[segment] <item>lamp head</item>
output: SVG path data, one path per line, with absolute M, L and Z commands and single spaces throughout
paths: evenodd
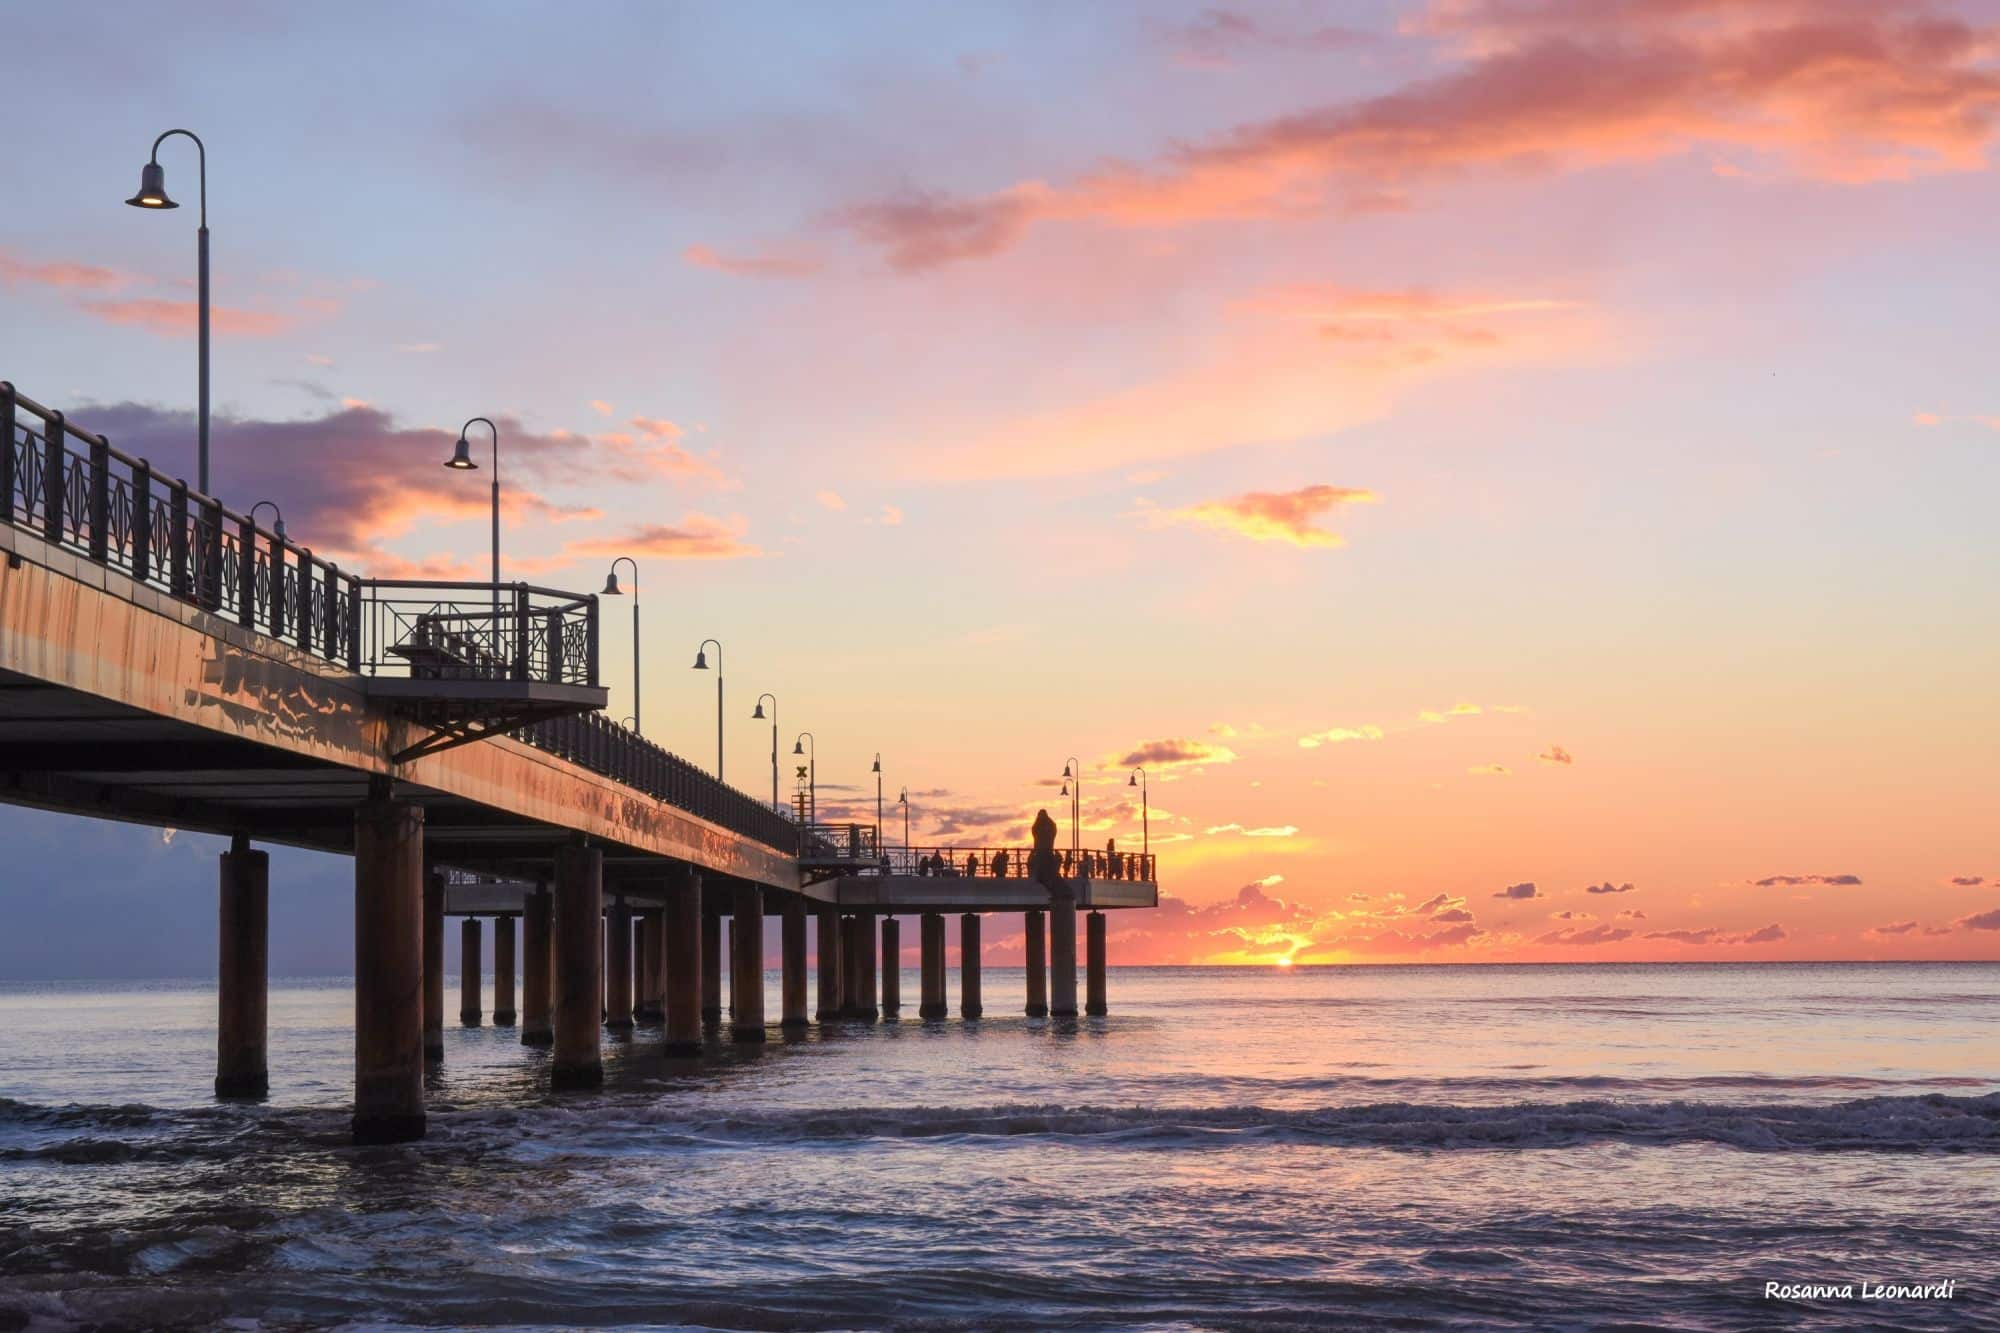
M 755 706 L 751 720 L 764 720 L 766 716 L 763 709 L 761 699 L 760 699 Z
M 453 456 L 444 463 L 444 467 L 460 470 L 477 470 L 477 465 L 470 456 L 470 444 L 462 432 L 455 445 Z
M 792 753 L 795 755 L 804 755 L 805 752 L 802 738 L 795 741 L 794 749 Z
M 880 774 L 881 770 L 880 757 L 878 752 L 871 766 L 871 772 Z
M 130 206 L 162 210 L 178 208 L 177 204 L 165 193 L 163 168 L 156 160 L 143 166 L 141 182 L 137 193 L 126 201 Z
M 282 517 L 279 517 L 274 520 L 273 527 L 273 533 L 280 542 L 286 540 L 286 528 Z
M 601 595 L 609 596 L 614 595 L 622 595 L 622 590 L 619 585 L 614 567 L 607 575 L 607 580 Z
M 1138 778 L 1136 772 L 1128 778 L 1128 787 L 1134 787 L 1138 786 Z
M 709 669 L 705 656 L 705 648 L 698 649 L 697 657 L 691 669 L 704 670 Z
M 1062 775 L 1066 780 L 1072 776 L 1071 767 L 1070 765 L 1066 763 Z
M 1069 794 L 1069 786 L 1067 782 L 1065 782 L 1062 787 L 1060 794 L 1066 798 Z

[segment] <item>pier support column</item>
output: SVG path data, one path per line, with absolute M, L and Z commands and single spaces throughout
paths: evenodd
M 842 950 L 840 944 L 841 918 L 836 907 L 821 904 L 815 910 L 816 1021 L 824 1023 L 838 1019 L 842 1005 L 840 967 Z
M 1106 919 L 1102 911 L 1091 911 L 1086 918 L 1086 1011 L 1087 1015 L 1102 1016 L 1107 1014 L 1106 989 Z
M 926 912 L 920 918 L 921 986 L 919 1017 L 927 1022 L 947 1017 L 944 952 L 945 948 L 944 918 L 940 913 Z
M 1077 1013 L 1076 1000 L 1076 910 L 1074 899 L 1055 900 L 1050 909 L 1051 927 L 1052 980 L 1050 1014 L 1055 1017 L 1075 1017 Z
M 840 959 L 838 968 L 841 990 L 840 1015 L 847 1020 L 857 1018 L 860 1002 L 857 993 L 860 982 L 860 968 L 857 932 L 860 918 L 848 913 L 839 920 L 838 939 Z
M 732 1039 L 739 1043 L 758 1043 L 766 1040 L 764 1017 L 763 936 L 762 889 L 757 884 L 742 884 L 736 890 L 732 937 L 735 951 L 731 961 L 731 979 Z
M 523 1013 L 521 1040 L 524 1045 L 544 1046 L 553 1044 L 552 896 L 545 880 L 525 895 L 522 925 L 523 963 L 522 969 Z
M 482 1023 L 482 928 L 480 918 L 468 915 L 461 922 L 461 1004 L 460 1017 L 462 1026 L 479 1027 Z
M 900 923 L 895 916 L 884 916 L 881 921 L 881 953 L 880 976 L 881 1017 L 885 1020 L 897 1018 L 900 1008 Z
M 387 799 L 384 782 L 375 789 L 383 794 L 358 806 L 355 818 L 355 1106 L 351 1134 L 358 1145 L 412 1141 L 424 1135 L 426 880 L 423 863 L 424 810 L 418 805 Z
M 218 1057 L 214 1091 L 219 1097 L 262 1097 L 268 1093 L 267 1041 L 268 1015 L 268 853 L 250 849 L 247 834 L 234 836 L 230 850 L 220 857 L 218 1031 Z
M 981 921 L 977 913 L 964 913 L 961 918 L 961 1014 L 964 1019 L 973 1020 L 979 1019 L 983 1012 L 981 993 Z
M 719 911 L 710 911 L 704 908 L 701 924 L 700 976 L 701 980 L 701 1019 L 704 1025 L 719 1025 L 721 1020 L 721 977 L 722 973 L 721 922 Z
M 704 973 L 701 942 L 704 931 L 701 876 L 690 869 L 683 869 L 668 893 L 663 925 L 663 939 L 666 974 L 664 1052 L 669 1057 L 697 1057 L 701 1052 Z
M 441 1061 L 443 1057 L 444 976 L 443 971 L 444 935 L 444 877 L 441 871 L 431 868 L 423 877 L 422 904 L 423 933 L 422 938 L 423 986 L 422 1000 L 424 1057 L 431 1061 Z
M 606 1026 L 613 1031 L 628 1032 L 633 1028 L 633 945 L 632 912 L 622 894 L 614 896 L 605 921 L 607 952 Z
M 1026 979 L 1026 1015 L 1030 1017 L 1044 1017 L 1048 1016 L 1046 961 L 1046 924 L 1044 911 L 1031 910 L 1025 913 Z
M 635 999 L 635 1023 L 657 1023 L 662 1019 L 661 941 L 660 930 L 661 914 L 658 908 L 641 911 L 638 918 L 637 970 L 639 979 Z
M 787 894 L 781 906 L 781 1027 L 790 1030 L 804 1028 L 808 1022 L 806 959 L 806 916 L 804 898 L 797 894 Z
M 593 846 L 571 845 L 557 849 L 555 866 L 554 935 L 556 1015 L 552 1083 L 556 1089 L 593 1088 L 603 1083 L 599 1036 L 602 1001 L 602 852 Z
M 863 914 L 856 917 L 857 964 L 859 969 L 856 1018 L 866 1022 L 876 1022 L 879 1017 L 877 1002 L 877 942 L 874 917 L 870 914 Z
M 515 1002 L 516 957 L 515 953 L 516 931 L 515 918 L 503 915 L 496 918 L 494 924 L 494 980 L 495 1002 L 493 1021 L 496 1026 L 513 1026 L 517 1018 Z

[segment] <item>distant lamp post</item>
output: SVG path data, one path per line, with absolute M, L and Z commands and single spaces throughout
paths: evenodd
M 629 715 L 621 721 L 621 725 L 627 729 L 636 732 L 638 731 L 638 718 L 634 715 Z
M 875 776 L 877 788 L 877 809 L 876 830 L 877 850 L 879 854 L 882 829 L 883 807 L 883 791 L 881 757 L 880 752 L 875 752 L 871 770 Z
M 900 790 L 898 804 L 902 807 L 904 823 L 904 846 L 907 852 L 910 847 L 910 833 L 909 824 L 910 812 L 908 792 L 906 787 Z
M 1065 781 L 1063 793 L 1071 798 L 1072 854 L 1080 853 L 1081 762 L 1073 756 L 1066 762 L 1063 774 Z
M 1132 774 L 1128 779 L 1128 787 L 1137 786 L 1142 792 L 1142 855 L 1149 854 L 1149 805 L 1146 771 L 1141 767 L 1132 770 Z
M 274 515 L 272 534 L 282 543 L 286 538 L 286 530 L 281 510 L 275 502 L 268 500 L 260 500 L 251 507 L 248 516 L 254 524 L 258 510 L 264 507 L 271 508 Z
M 808 825 L 816 825 L 816 739 L 810 731 L 800 733 L 792 753 L 796 756 L 802 755 L 808 757 Z M 810 749 L 805 744 L 810 741 L 814 743 Z
M 722 647 L 716 639 L 706 639 L 698 648 L 697 657 L 691 669 L 709 670 L 704 649 L 712 644 L 717 649 L 715 669 L 717 676 L 717 763 L 716 776 L 719 782 L 723 781 L 723 749 L 724 723 L 723 719 L 724 685 L 722 670 Z
M 639 577 L 636 562 L 630 557 L 617 557 L 612 563 L 602 595 L 609 596 L 624 595 L 617 578 L 618 563 L 630 564 L 632 580 L 632 638 L 634 702 L 633 731 L 639 731 L 642 716 Z
M 179 207 L 166 193 L 163 169 L 157 157 L 161 144 L 168 138 L 179 134 L 193 141 L 198 150 L 200 176 L 198 242 L 198 488 L 203 495 L 210 494 L 210 288 L 209 233 L 206 212 L 205 147 L 200 138 L 186 129 L 172 129 L 161 134 L 155 141 L 148 163 L 143 168 L 139 190 L 125 203 L 138 208 L 166 211 Z
M 491 420 L 483 417 L 474 417 L 465 423 L 455 444 L 453 456 L 444 463 L 445 467 L 456 470 L 477 470 L 478 465 L 472 460 L 467 433 L 474 424 L 482 423 L 487 425 L 492 436 L 491 537 L 491 580 L 494 587 L 493 595 L 496 617 L 499 603 L 500 563 L 500 482 L 498 468 L 498 429 Z
M 751 720 L 764 720 L 766 716 L 763 706 L 765 700 L 769 700 L 771 704 L 769 719 L 771 723 L 771 749 L 772 803 L 774 811 L 779 809 L 779 771 L 778 704 L 774 694 L 767 692 L 759 696 Z

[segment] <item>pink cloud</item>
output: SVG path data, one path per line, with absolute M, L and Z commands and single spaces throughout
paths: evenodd
M 1380 497 L 1368 490 L 1319 484 L 1285 492 L 1253 492 L 1176 509 L 1142 511 L 1151 526 L 1186 525 L 1202 527 L 1259 542 L 1275 542 L 1303 548 L 1335 548 L 1345 545 L 1345 538 L 1318 525 L 1321 518 L 1343 505 L 1377 503 Z
M 195 302 L 145 298 L 120 300 L 87 300 L 80 303 L 80 309 L 113 325 L 139 328 L 165 336 L 180 336 L 194 332 L 198 325 L 198 308 Z M 274 312 L 212 307 L 210 318 L 212 334 L 255 337 L 276 335 L 292 327 L 294 318 Z
M 696 244 L 686 247 L 682 257 L 687 264 L 736 276 L 759 278 L 800 278 L 815 275 L 823 269 L 823 261 L 811 256 L 776 253 L 725 255 L 705 245 Z

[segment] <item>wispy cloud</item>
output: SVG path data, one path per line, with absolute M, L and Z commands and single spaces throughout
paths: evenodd
M 1323 746 L 1353 741 L 1380 741 L 1384 735 L 1383 729 L 1370 723 L 1354 727 L 1335 727 L 1299 737 L 1297 743 L 1300 748 L 1311 749 Z
M 775 279 L 795 279 L 813 276 L 824 269 L 824 261 L 811 255 L 773 252 L 724 254 L 706 245 L 694 244 L 682 251 L 682 258 L 690 265 L 740 277 Z
M 1124 753 L 1116 762 L 1116 767 L 1174 768 L 1233 762 L 1238 756 L 1227 747 L 1189 738 L 1168 738 L 1147 741 Z
M 1852 874 L 1787 874 L 1768 876 L 1751 882 L 1757 887 L 1847 886 L 1857 886 L 1863 883 L 1860 876 Z
M 1380 498 L 1372 491 L 1326 485 L 1314 485 L 1287 492 L 1250 492 L 1224 499 L 1170 509 L 1143 508 L 1139 511 L 1151 527 L 1197 526 L 1258 542 L 1274 542 L 1304 548 L 1337 548 L 1345 545 L 1345 538 L 1318 525 L 1321 518 L 1344 505 L 1378 503 Z

